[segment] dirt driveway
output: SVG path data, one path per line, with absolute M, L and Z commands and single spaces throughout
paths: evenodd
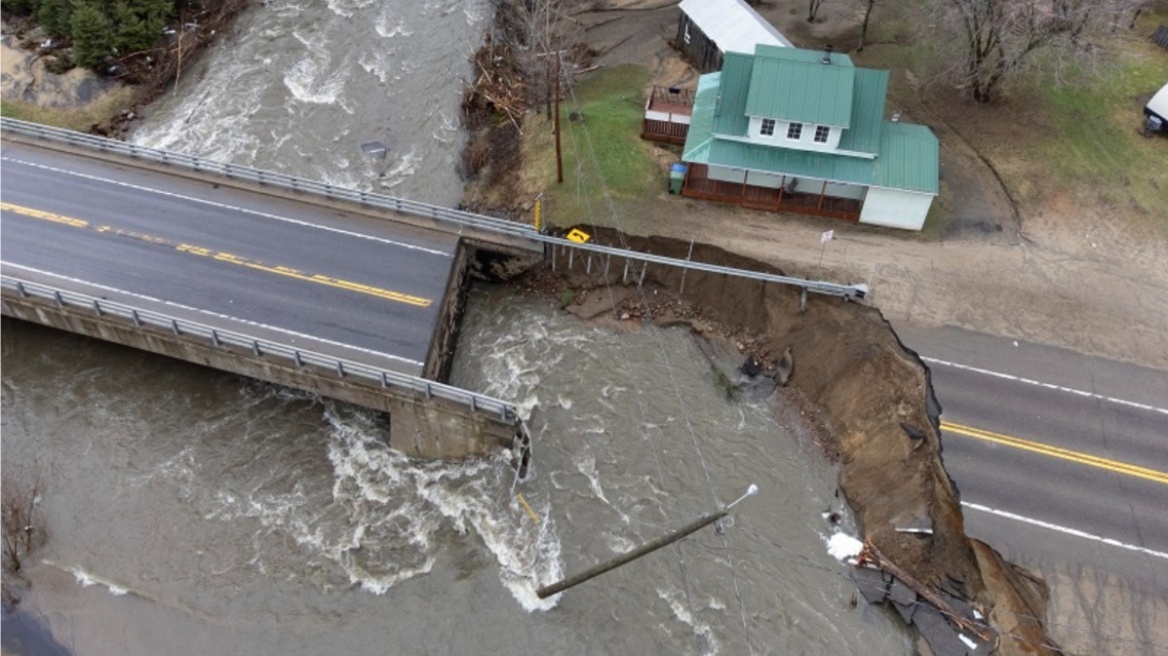
M 938 115 L 906 117 L 932 126 L 942 142 L 942 177 L 950 219 L 943 237 L 933 242 L 909 233 L 811 217 L 773 214 L 673 197 L 665 193 L 641 205 L 636 217 L 622 217 L 622 228 L 636 234 L 660 234 L 710 243 L 779 266 L 789 273 L 844 282 L 867 282 L 873 290 L 871 299 L 890 318 L 929 326 L 950 325 L 1168 370 L 1168 241 L 1163 230 L 1109 220 L 1107 210 L 1069 190 L 1039 204 L 1015 208 L 997 176 L 975 149 Z M 692 84 L 695 76 L 665 42 L 676 30 L 676 3 L 657 0 L 612 0 L 575 15 L 589 44 L 599 51 L 599 64 L 635 63 L 649 66 L 658 84 Z M 765 3 L 759 11 L 790 36 L 825 28 L 807 26 L 804 20 L 805 3 L 787 0 Z M 833 229 L 835 237 L 821 252 L 820 234 Z M 662 162 L 676 155 L 662 151 Z

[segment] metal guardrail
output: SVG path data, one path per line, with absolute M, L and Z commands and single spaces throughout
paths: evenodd
M 393 387 L 467 406 L 470 410 L 496 414 L 504 421 L 518 422 L 518 414 L 515 406 L 499 399 L 456 387 L 316 352 L 292 348 L 278 343 L 184 319 L 42 284 L 1 275 L 0 287 L 13 290 L 23 298 L 41 298 L 51 301 L 61 308 L 68 306 L 87 310 L 99 317 L 116 317 L 129 320 L 137 328 L 149 326 L 169 331 L 178 336 L 192 336 L 206 339 L 214 346 L 233 346 L 246 349 L 256 356 L 273 356 L 285 359 L 298 367 L 313 366 L 334 372 L 340 378 L 354 377 L 378 384 L 384 388 Z
M 290 190 L 430 219 L 450 226 L 451 231 L 460 234 L 469 229 L 628 259 L 795 286 L 808 292 L 851 299 L 864 299 L 869 290 L 866 284 L 848 285 L 751 271 L 672 258 L 623 249 L 576 242 L 540 233 L 530 226 L 502 219 L 371 192 L 353 190 L 250 167 L 229 164 L 48 126 L 2 117 L 0 121 L 0 129 L 14 133 L 85 148 L 188 169 Z

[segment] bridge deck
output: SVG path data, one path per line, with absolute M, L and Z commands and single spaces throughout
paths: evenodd
M 3 272 L 69 289 L 119 300 L 359 362 L 420 376 L 437 320 L 457 247 L 457 236 L 384 221 L 192 179 L 6 141 L 3 150 L 3 175 L 0 185 L 3 232 L 0 254 Z

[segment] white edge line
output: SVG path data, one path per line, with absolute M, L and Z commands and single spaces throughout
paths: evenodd
M 1039 386 L 1045 388 L 1135 408 L 1168 415 L 1168 408 L 1162 408 L 1072 388 L 1061 386 L 1003 373 L 938 359 L 920 356 L 921 360 L 929 363 L 968 371 L 1022 383 Z
M 340 229 L 282 216 L 202 199 L 181 194 L 110 179 L 10 157 L 2 157 L 3 160 L 77 177 L 179 199 L 209 206 L 258 216 L 292 224 L 303 227 L 307 227 L 373 241 L 445 257 L 453 257 L 452 253 L 380 237 Z
M 1069 535 L 1082 538 L 1158 558 L 1168 560 L 1168 553 L 1158 551 L 1137 545 L 1130 544 L 1067 527 L 1001 510 L 979 504 L 962 501 L 961 505 L 967 508 L 995 515 L 1001 517 L 1052 530 Z
M 161 304 L 166 306 L 243 324 L 252 327 L 276 332 L 299 338 L 363 353 L 417 366 L 423 366 L 423 363 L 406 358 L 361 347 L 347 344 L 274 326 L 172 302 L 145 295 L 61 275 L 18 264 L 0 261 L 3 266 L 20 269 L 53 278 L 69 281 L 85 287 L 99 289 L 139 299 Z

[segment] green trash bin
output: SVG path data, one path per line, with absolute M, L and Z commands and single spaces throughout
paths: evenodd
M 675 163 L 671 165 L 669 175 L 669 193 L 674 194 L 681 194 L 687 170 L 687 165 L 683 163 Z

